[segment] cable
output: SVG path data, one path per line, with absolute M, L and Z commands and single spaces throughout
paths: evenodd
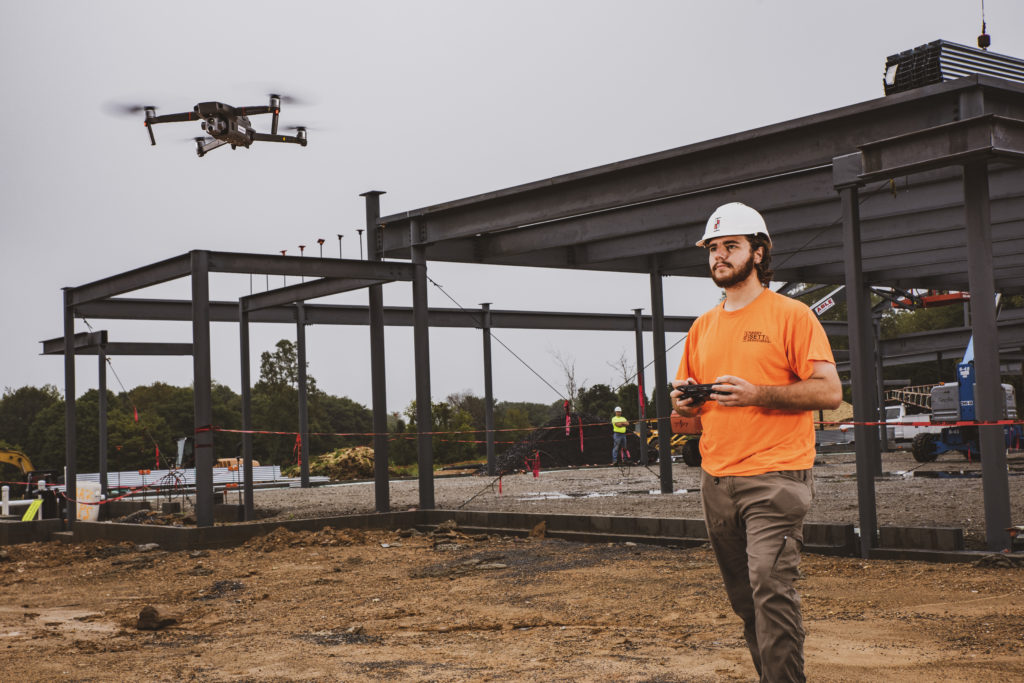
M 568 400 L 565 396 L 509 347 L 503 342 L 488 328 L 488 335 L 503 347 L 514 357 L 550 388 L 563 400 Z M 441 285 L 428 276 L 428 281 L 436 287 L 450 300 L 454 303 L 462 310 L 470 312 L 450 295 Z M 482 328 L 483 322 L 474 317 L 474 321 L 478 322 Z
M 802 245 L 798 248 L 792 251 L 789 255 L 782 259 L 775 266 L 779 267 L 783 265 L 792 257 L 802 252 L 815 240 L 819 238 L 821 234 L 842 222 L 842 212 L 840 216 L 831 223 L 823 227 L 817 231 Z M 867 200 L 877 195 L 879 191 L 888 186 L 889 180 L 881 182 L 878 187 L 864 195 L 858 202 L 858 206 L 862 206 Z

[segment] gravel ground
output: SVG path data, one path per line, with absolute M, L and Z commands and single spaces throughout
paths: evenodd
M 435 503 L 437 508 L 474 510 L 701 519 L 698 470 L 678 463 L 673 466 L 674 494 L 661 495 L 658 466 L 617 468 L 603 467 L 542 471 L 536 479 L 531 473 L 508 475 L 499 480 L 482 476 L 435 476 Z M 883 473 L 875 482 L 878 525 L 963 527 L 968 547 L 984 547 L 984 515 L 980 463 L 966 461 L 957 454 L 945 454 L 934 463 L 918 464 L 906 450 L 882 454 Z M 255 500 L 260 516 L 271 519 L 294 519 L 374 512 L 374 482 L 357 482 L 302 489 L 258 489 Z M 813 522 L 858 524 L 855 457 L 851 451 L 820 454 L 815 467 L 816 497 L 807 520 Z M 1024 523 L 1024 452 L 1013 452 L 1008 456 L 1011 516 L 1014 523 Z M 418 507 L 418 481 L 397 480 L 390 483 L 391 510 L 403 510 Z

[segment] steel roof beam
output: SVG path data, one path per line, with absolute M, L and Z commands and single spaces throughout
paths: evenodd
M 75 350 L 76 355 L 91 355 L 124 356 L 128 355 L 137 356 L 192 356 L 192 343 L 129 342 L 108 342 L 102 345 L 98 344 L 87 344 L 80 346 L 76 343 Z M 42 341 L 44 355 L 64 355 L 64 338 L 59 338 Z
M 210 272 L 243 273 L 333 278 L 349 278 L 372 279 L 382 281 L 412 281 L 412 266 L 406 263 L 308 257 L 222 252 L 209 252 Z
M 382 239 L 385 255 L 406 257 L 409 244 L 408 222 L 415 218 L 425 232 L 425 243 L 490 233 L 603 210 L 748 181 L 831 163 L 832 158 L 852 151 L 867 143 L 958 120 L 961 95 L 976 91 L 980 99 L 990 91 L 1016 90 L 1004 81 L 977 75 L 718 139 L 486 194 L 382 218 Z M 1024 118 L 1024 109 L 1017 98 L 1005 99 L 1004 113 Z
M 73 339 L 73 345 L 76 354 L 85 354 L 89 353 L 89 349 L 103 345 L 108 343 L 108 332 L 104 330 L 85 333 L 76 333 Z M 65 346 L 65 337 L 59 337 L 52 339 L 42 341 L 43 349 L 43 354 L 57 353 L 63 355 Z
M 894 177 L 978 159 L 998 157 L 1017 162 L 1024 162 L 1024 121 L 990 114 L 986 114 L 860 145 L 863 159 L 863 172 L 859 177 L 863 182 Z
M 648 272 L 648 254 L 660 253 L 666 273 L 704 275 L 704 255 L 692 247 L 703 231 L 702 209 L 691 203 L 706 200 L 710 206 L 736 197 L 706 198 L 691 196 L 584 216 L 478 238 L 453 240 L 431 246 L 427 253 L 432 260 L 552 267 L 572 267 L 630 272 Z M 958 168 L 941 173 L 931 172 L 903 180 L 892 195 L 886 184 L 864 198 L 862 218 L 865 259 L 900 254 L 908 267 L 931 260 L 928 250 L 921 247 L 945 239 L 949 246 L 964 246 L 961 188 Z M 814 200 L 797 203 L 790 197 L 800 189 L 790 183 L 787 204 L 758 193 L 768 205 L 760 206 L 771 228 L 774 242 L 773 259 L 777 271 L 782 264 L 801 269 L 805 264 L 842 263 L 842 245 L 833 228 L 838 216 L 838 199 L 823 190 Z M 996 241 L 1008 233 L 1019 234 L 1019 218 L 1024 212 L 1024 169 L 1004 168 L 993 171 L 993 218 Z M 782 189 L 785 182 L 773 188 Z
M 597 314 L 561 312 L 516 311 L 492 309 L 491 327 L 509 329 L 538 329 L 594 331 L 634 331 L 634 314 Z M 78 317 L 94 319 L 134 319 L 172 321 L 191 321 L 191 305 L 190 301 L 122 298 L 89 303 L 74 309 Z M 306 321 L 312 324 L 361 326 L 368 324 L 367 306 L 349 305 L 306 304 Z M 473 309 L 431 308 L 429 312 L 430 327 L 481 328 L 481 312 Z M 252 311 L 249 316 L 250 323 L 295 323 L 295 310 L 293 306 L 275 306 Z M 210 320 L 216 322 L 239 322 L 238 303 L 212 301 L 210 305 Z M 412 309 L 408 307 L 384 307 L 385 324 L 389 326 L 412 326 Z M 674 332 L 686 332 L 695 318 L 691 316 L 666 316 L 666 330 Z M 644 330 L 652 330 L 649 317 L 644 317 Z
M 75 306 L 83 303 L 126 293 L 187 276 L 191 273 L 191 257 L 187 254 L 132 270 L 76 287 L 70 288 L 70 303 Z
M 243 297 L 238 299 L 246 312 L 251 312 L 259 309 L 300 302 L 340 293 L 362 289 L 374 285 L 384 284 L 394 280 L 363 279 L 353 278 L 323 278 L 314 281 L 268 291 Z

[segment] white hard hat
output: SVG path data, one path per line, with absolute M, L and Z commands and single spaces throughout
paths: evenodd
M 771 247 L 771 240 L 764 220 L 760 213 L 745 204 L 737 202 L 733 202 L 718 207 L 711 215 L 707 222 L 704 234 L 695 246 L 704 247 L 707 240 L 725 236 L 730 236 L 760 234 L 766 238 Z
M 616 412 L 620 412 L 622 411 L 621 407 L 617 406 L 616 406 L 614 410 Z

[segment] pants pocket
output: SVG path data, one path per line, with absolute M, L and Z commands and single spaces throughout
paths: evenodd
M 782 540 L 771 569 L 771 576 L 782 581 L 791 582 L 795 581 L 799 575 L 800 554 L 802 549 L 802 542 L 790 535 L 785 535 Z

